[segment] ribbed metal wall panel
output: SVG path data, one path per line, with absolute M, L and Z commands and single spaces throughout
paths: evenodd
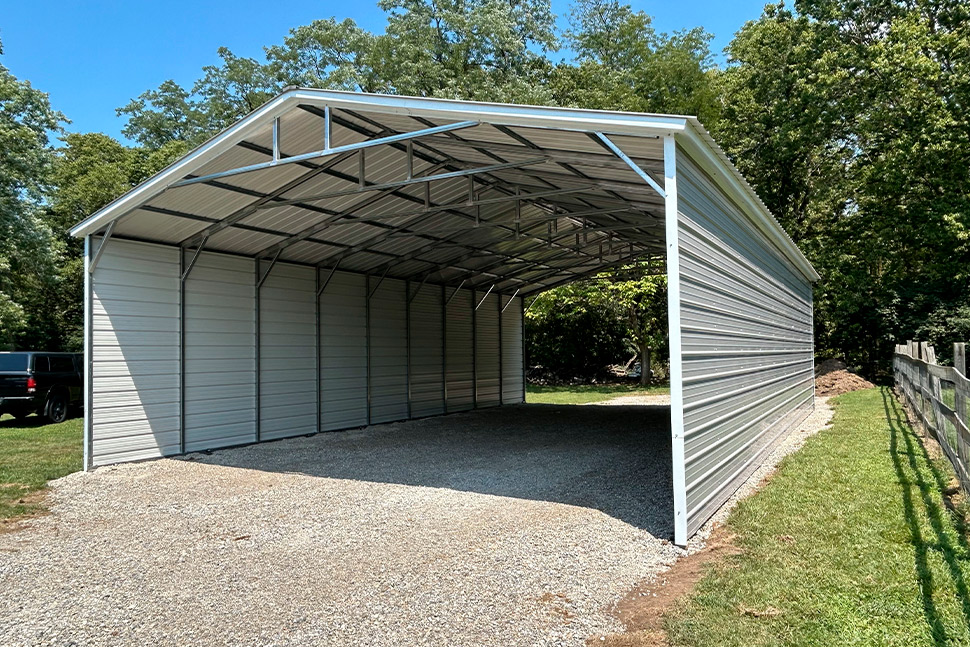
M 475 363 L 476 375 L 476 402 L 478 407 L 496 406 L 501 404 L 500 385 L 500 358 L 498 297 L 493 293 L 486 296 L 484 292 L 475 292 L 474 303 L 479 304 L 475 313 L 475 330 L 476 340 L 475 347 L 476 359 Z
M 255 358 L 255 269 L 253 260 L 228 255 L 202 252 L 185 282 L 184 328 L 185 332 L 185 413 L 185 449 L 190 452 L 247 443 L 256 441 Z
M 408 368 L 407 355 L 407 327 L 405 281 L 386 278 L 377 285 L 377 277 L 371 277 L 370 318 L 370 423 L 375 424 L 408 418 L 407 391 Z
M 109 240 L 92 277 L 92 445 L 91 459 L 94 466 L 174 454 L 179 453 L 179 249 L 121 240 Z
M 410 303 L 410 377 L 411 411 L 413 418 L 440 414 L 444 412 L 444 392 L 443 377 L 444 373 L 442 339 L 442 291 L 439 286 L 423 285 Z M 412 287 L 412 293 L 416 288 Z
M 315 287 L 314 268 L 277 263 L 261 286 L 260 293 L 260 439 L 266 440 L 316 432 L 316 388 L 314 351 L 315 345 Z
M 472 311 L 474 306 L 471 292 L 467 290 L 460 290 L 452 297 L 453 290 L 449 289 L 446 296 L 451 299 L 446 308 L 446 369 L 447 391 L 447 412 L 453 412 L 474 408 L 474 368 Z
M 425 284 L 409 304 L 405 282 L 385 278 L 371 296 L 368 329 L 367 278 L 358 274 L 336 272 L 320 297 L 320 428 L 334 431 L 368 424 L 368 362 L 370 366 L 371 423 L 405 419 L 410 415 L 414 417 L 443 414 L 446 370 L 450 412 L 466 410 L 475 406 L 474 370 L 478 370 L 478 407 L 498 405 L 501 382 L 504 403 L 522 402 L 522 300 L 518 297 L 500 314 L 509 297 L 489 295 L 473 315 L 475 305 L 485 294 L 460 289 L 443 314 L 443 302 L 453 290 Z M 92 278 L 93 420 L 92 464 L 97 465 L 176 454 L 180 451 L 179 249 L 172 247 L 112 239 Z M 192 452 L 252 442 L 257 440 L 256 379 L 256 267 L 251 259 L 203 251 L 184 284 L 185 371 L 185 450 Z M 317 429 L 314 355 L 316 321 L 314 268 L 277 263 L 259 289 L 259 437 L 264 440 L 311 433 Z
M 680 310 L 683 378 L 684 448 L 687 536 L 693 534 L 729 497 L 761 460 L 772 442 L 811 411 L 813 403 L 812 285 L 695 164 L 678 150 L 677 167 L 678 238 L 680 259 Z
M 523 301 L 521 297 L 515 297 L 510 304 L 507 297 L 502 297 L 502 303 L 507 305 L 501 315 L 502 338 L 502 404 L 514 404 L 523 402 L 523 366 L 522 313 Z
M 320 297 L 321 409 L 321 429 L 334 430 L 366 425 L 368 412 L 367 395 L 367 352 L 366 281 L 364 276 L 336 271 Z

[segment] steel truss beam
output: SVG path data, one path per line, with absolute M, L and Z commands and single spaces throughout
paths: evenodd
M 367 136 L 373 136 L 373 133 L 355 123 L 335 117 L 341 125 L 354 130 L 360 134 Z M 447 162 L 460 165 L 460 161 L 443 154 L 425 145 L 421 141 L 417 141 L 418 145 L 429 149 L 434 155 L 447 158 Z M 350 111 L 346 111 L 351 115 L 360 120 L 382 129 L 384 126 L 366 117 Z M 512 200 L 520 201 L 529 197 L 535 198 L 547 196 L 515 196 L 516 191 L 514 186 L 513 189 L 507 189 Z M 460 216 L 468 218 L 468 214 L 453 211 L 455 207 L 445 207 L 444 209 Z M 423 155 L 422 158 L 429 162 L 442 163 L 440 160 L 428 155 Z M 480 151 L 501 162 L 506 161 L 484 149 Z M 319 110 L 308 106 L 302 106 L 306 111 L 319 115 Z M 399 197 L 409 200 L 414 201 L 414 197 L 406 194 L 398 194 Z M 535 202 L 536 206 L 541 209 L 552 210 L 552 209 Z M 432 123 L 420 118 L 415 118 L 424 124 L 429 125 Z M 502 188 L 495 184 L 487 184 L 490 188 L 497 189 Z M 553 189 L 557 191 L 570 192 L 574 193 L 579 191 L 571 190 Z M 425 207 L 429 207 L 429 201 L 426 195 L 425 202 Z M 453 133 L 449 133 L 449 137 L 458 137 Z M 403 148 L 401 144 L 394 145 L 399 149 Z M 476 177 L 477 181 L 482 181 L 481 177 Z M 499 183 L 504 184 L 504 181 L 499 180 Z
M 386 239 L 386 235 L 379 234 L 357 245 L 359 251 L 365 250 L 367 246 L 376 244 Z M 440 210 L 448 211 L 456 215 L 469 219 L 474 218 L 455 209 L 469 205 L 467 202 L 463 205 L 443 206 Z M 350 122 L 337 118 L 338 122 L 346 127 L 355 128 L 357 132 L 371 137 L 373 133 Z M 425 209 L 417 212 L 416 215 L 420 215 L 429 212 L 432 206 L 426 195 L 424 202 Z M 412 201 L 418 201 L 418 199 L 406 193 L 397 193 L 396 191 L 395 196 Z M 445 162 L 424 155 L 421 159 L 438 164 L 444 164 Z M 513 196 L 506 198 L 500 198 L 504 200 L 512 199 L 517 201 L 536 196 Z M 310 112 L 316 114 L 318 111 L 307 106 L 305 109 Z M 556 189 L 557 192 L 576 192 L 576 190 L 568 190 Z M 345 258 L 350 253 L 348 252 L 338 254 L 340 258 Z M 321 262 L 325 263 L 335 257 L 332 255 Z M 354 219 L 347 222 L 363 222 L 363 219 Z M 365 118 L 354 115 L 363 120 L 371 121 Z M 397 213 L 395 217 L 400 217 L 404 214 Z M 408 226 L 415 223 L 410 222 L 403 226 Z M 379 124 L 374 123 L 378 127 L 384 127 Z M 578 250 L 573 250 L 577 253 L 583 253 Z M 553 244 L 556 246 L 562 246 L 555 243 Z M 488 186 L 495 188 L 493 184 Z M 384 216 L 388 218 L 393 216 Z M 396 146 L 400 147 L 400 143 Z M 322 222 L 320 226 L 324 226 Z M 568 247 L 566 249 L 573 249 Z
M 282 195 L 297 188 L 301 185 L 350 157 L 351 153 L 346 153 L 326 161 L 326 162 L 258 199 L 254 202 L 238 209 L 224 218 L 216 221 L 208 227 L 182 242 L 183 247 L 193 245 L 206 236 L 210 236 L 231 226 L 251 215 L 267 203 L 277 200 Z
M 193 184 L 210 182 L 241 174 L 262 170 L 284 165 L 309 161 L 350 152 L 361 154 L 368 148 L 396 143 L 427 136 L 477 126 L 480 122 L 472 121 L 464 121 L 406 133 L 401 133 L 337 147 L 302 154 L 283 158 L 275 158 L 270 161 L 187 179 L 172 184 L 170 188 L 176 188 Z
M 440 232 L 424 231 L 405 232 L 390 225 L 390 234 L 395 236 L 404 235 L 429 238 L 432 242 L 422 248 L 422 252 L 412 252 L 401 256 L 367 249 L 367 247 L 377 244 L 386 238 L 386 232 L 366 241 L 366 244 L 350 246 L 323 240 L 311 240 L 311 234 L 299 239 L 330 246 L 345 246 L 344 250 L 336 254 L 332 254 L 322 261 L 321 265 L 333 262 L 335 258 L 342 259 L 354 253 L 366 251 L 391 256 L 391 259 L 384 265 L 388 268 L 396 262 L 402 262 L 406 260 L 419 260 L 418 256 L 439 246 L 443 243 L 452 242 L 455 247 L 468 249 L 469 252 L 456 262 L 461 262 L 478 254 L 484 254 L 501 257 L 487 266 L 474 269 L 446 264 L 438 264 L 430 271 L 424 273 L 423 280 L 434 274 L 450 267 L 462 273 L 483 276 L 489 275 L 486 267 L 500 267 L 504 265 L 523 265 L 515 271 L 520 274 L 523 270 L 544 266 L 552 272 L 560 273 L 569 272 L 569 267 L 559 268 L 547 265 L 551 258 L 527 260 L 516 255 L 498 253 L 492 250 L 474 247 L 448 240 L 453 237 L 438 238 L 433 235 Z M 498 197 L 471 199 L 471 206 L 467 200 L 463 203 L 444 205 L 437 205 L 429 204 L 420 210 L 383 216 L 385 218 L 399 218 L 407 214 L 422 215 L 442 211 L 449 211 L 453 212 L 458 209 L 481 205 L 513 201 L 520 205 L 522 201 L 535 202 L 540 209 L 557 209 L 541 206 L 537 201 L 546 197 L 573 192 L 589 191 L 593 183 L 580 175 L 575 178 L 569 175 L 542 173 L 541 174 L 559 181 L 579 182 L 586 185 L 582 188 L 551 188 L 547 191 L 542 191 L 526 194 L 510 192 L 506 195 Z M 578 238 L 576 247 L 560 245 L 559 241 L 584 232 L 581 227 L 549 235 L 544 238 L 535 233 L 535 227 L 516 230 L 509 225 L 517 225 L 518 223 L 504 223 L 490 221 L 478 221 L 478 226 L 482 226 L 507 229 L 512 235 L 518 237 L 523 235 L 536 240 L 536 244 L 530 248 L 517 253 L 526 254 L 533 253 L 542 247 L 551 245 L 559 249 L 565 249 L 564 254 L 552 258 L 557 259 L 574 254 L 593 259 L 595 255 L 586 251 L 591 245 L 595 246 L 597 241 L 579 246 Z M 220 183 L 214 180 L 210 183 L 221 188 L 227 188 L 259 196 L 257 202 L 259 206 L 253 209 L 253 205 L 247 205 L 250 211 L 247 215 L 260 208 L 271 208 L 281 201 L 280 196 L 288 190 L 292 190 L 294 184 L 298 185 L 321 173 L 332 171 L 332 164 L 328 164 L 328 168 L 324 169 L 320 167 L 310 165 L 304 161 L 303 165 L 310 166 L 310 172 L 296 179 L 280 192 L 279 190 L 267 195 L 263 195 L 249 190 Z M 424 141 L 408 141 L 406 145 L 390 143 L 396 148 L 402 148 L 408 152 L 408 167 L 413 168 L 412 156 L 417 155 L 427 161 L 435 163 L 439 167 L 446 167 L 451 164 L 468 167 L 469 163 L 456 160 L 450 158 L 444 161 L 435 159 L 414 151 L 414 142 L 425 148 L 429 148 Z M 464 168 L 441 175 L 449 175 L 456 177 L 488 174 L 493 171 L 520 165 L 524 163 L 507 162 L 497 155 L 491 154 L 493 158 L 501 162 L 489 167 Z M 335 219 L 322 223 L 318 223 L 318 226 L 327 227 L 339 224 L 347 224 L 368 221 L 370 217 L 343 220 L 347 212 L 338 213 L 319 208 L 314 208 L 310 205 L 300 205 L 315 211 L 319 211 L 327 215 L 334 215 Z M 600 224 L 598 228 L 585 227 L 587 234 L 598 229 L 602 234 L 620 228 L 625 230 L 654 229 L 654 227 L 647 225 L 638 226 L 633 223 L 617 219 L 614 214 L 613 219 L 618 220 L 617 225 L 613 227 Z M 572 218 L 574 213 L 578 218 L 580 212 L 571 212 L 567 210 L 560 213 L 553 212 L 549 215 L 538 217 L 534 216 L 523 218 L 524 221 L 538 222 Z M 406 194 L 402 196 L 396 190 L 392 191 L 390 186 L 383 191 L 373 185 L 365 185 L 365 189 L 381 191 L 380 197 L 374 196 L 375 201 L 391 194 L 418 202 L 420 198 Z M 626 206 L 619 209 L 591 209 L 587 212 L 599 211 L 604 215 L 610 215 L 606 213 L 618 214 L 634 210 L 630 205 L 631 201 L 618 197 L 619 201 Z M 525 284 L 535 279 L 520 279 L 514 276 L 492 276 L 504 282 L 510 281 Z M 525 161 L 535 163 L 541 161 L 537 155 L 536 149 L 514 146 L 520 152 L 531 152 L 533 158 Z M 286 247 L 275 245 L 262 251 L 260 255 L 264 256 L 280 252 Z M 354 178 L 341 173 L 330 172 L 332 174 L 349 181 L 360 181 L 360 177 Z M 273 151 L 265 151 L 260 147 L 244 142 L 247 147 L 262 152 L 272 155 Z M 457 215 L 468 220 L 478 220 L 476 216 L 465 213 L 457 213 Z M 498 189 L 499 185 L 489 182 L 485 182 L 485 188 Z M 223 221 L 217 221 L 214 225 L 218 225 L 221 230 L 236 223 L 218 224 Z M 420 180 L 427 186 L 428 182 L 436 178 L 426 176 Z M 360 188 L 345 192 L 339 192 L 343 195 L 360 192 Z M 373 133 L 364 129 L 357 129 L 366 135 L 373 136 Z M 465 140 L 457 142 L 465 149 L 468 145 Z M 293 205 L 306 200 L 306 198 L 292 200 Z M 470 228 L 455 229 L 459 235 Z M 365 205 L 357 207 L 358 209 L 374 203 L 368 199 Z M 538 178 L 540 182 L 544 182 L 552 187 L 551 182 L 546 182 L 544 178 Z M 381 139 L 387 142 L 396 134 Z M 597 196 L 596 200 L 607 200 L 607 197 Z M 449 137 L 459 138 L 453 133 L 448 133 Z M 564 164 L 560 165 L 575 173 Z M 504 180 L 498 179 L 499 184 L 506 182 Z M 386 132 L 386 128 L 377 124 Z M 289 161 L 294 158 L 282 158 Z M 185 242 L 192 242 L 191 238 Z M 644 244 L 642 241 L 635 244 Z M 419 182 L 411 182 L 415 185 Z M 649 205 L 653 208 L 657 205 Z M 270 233 L 272 229 L 265 232 Z M 282 235 L 276 233 L 272 235 Z M 615 187 L 606 187 L 610 189 Z M 629 237 L 625 238 L 629 241 Z
M 353 189 L 342 190 L 290 199 L 285 199 L 262 205 L 258 209 L 272 209 L 304 203 L 320 201 L 332 198 L 358 194 L 373 191 L 401 188 L 426 183 L 463 177 L 500 170 L 516 169 L 545 162 L 545 158 L 535 158 L 530 160 L 470 168 L 444 173 L 414 177 L 409 174 L 408 179 L 378 184 L 364 184 Z

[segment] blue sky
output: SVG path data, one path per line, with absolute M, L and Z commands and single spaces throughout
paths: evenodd
M 188 86 L 199 76 L 202 66 L 218 62 L 216 48 L 225 45 L 241 56 L 260 56 L 263 46 L 279 43 L 289 29 L 319 18 L 354 18 L 364 29 L 382 31 L 385 20 L 375 1 L 333 2 L 242 0 L 145 2 L 138 0 L 122 2 L 28 0 L 19 2 L 7 1 L 0 17 L 0 37 L 5 52 L 0 61 L 19 78 L 50 94 L 52 103 L 72 121 L 69 131 L 101 131 L 118 138 L 125 121 L 115 115 L 115 109 L 127 103 L 130 99 L 170 78 Z M 666 31 L 702 26 L 715 35 L 712 49 L 719 53 L 745 21 L 758 18 L 765 0 L 682 0 L 678 2 L 631 2 L 654 17 L 657 30 Z M 568 12 L 569 2 L 553 0 L 553 9 L 560 18 Z

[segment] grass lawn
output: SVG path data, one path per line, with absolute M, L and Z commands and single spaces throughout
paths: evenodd
M 913 646 L 970 645 L 970 544 L 960 517 L 947 509 L 942 493 L 948 486 L 952 473 L 945 459 L 932 460 L 906 421 L 902 408 L 887 388 L 848 393 L 836 399 L 834 425 L 811 439 L 801 451 L 789 457 L 763 490 L 740 504 L 727 523 L 742 551 L 713 567 L 686 600 L 669 612 L 665 623 L 672 644 L 678 646 L 735 646 L 900 645 Z
M 670 393 L 667 385 L 659 386 L 642 387 L 638 385 L 586 385 L 548 386 L 528 385 L 526 393 L 526 402 L 532 404 L 582 404 L 607 400 L 624 395 L 658 395 Z
M 36 493 L 42 491 L 49 480 L 61 477 L 82 468 L 82 440 L 83 418 L 77 417 L 60 424 L 42 424 L 42 420 L 36 416 L 31 416 L 21 423 L 8 416 L 3 416 L 0 420 L 0 521 L 40 511 L 43 506 Z

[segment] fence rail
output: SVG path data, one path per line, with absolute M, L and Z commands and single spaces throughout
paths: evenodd
M 953 466 L 964 492 L 970 492 L 970 475 L 967 468 L 970 463 L 970 428 L 968 424 L 968 402 L 970 398 L 970 381 L 966 376 L 966 362 L 965 343 L 954 343 L 954 367 L 937 365 L 935 349 L 925 342 L 911 342 L 896 346 L 893 362 L 893 369 L 896 386 L 924 429 L 934 435 Z

